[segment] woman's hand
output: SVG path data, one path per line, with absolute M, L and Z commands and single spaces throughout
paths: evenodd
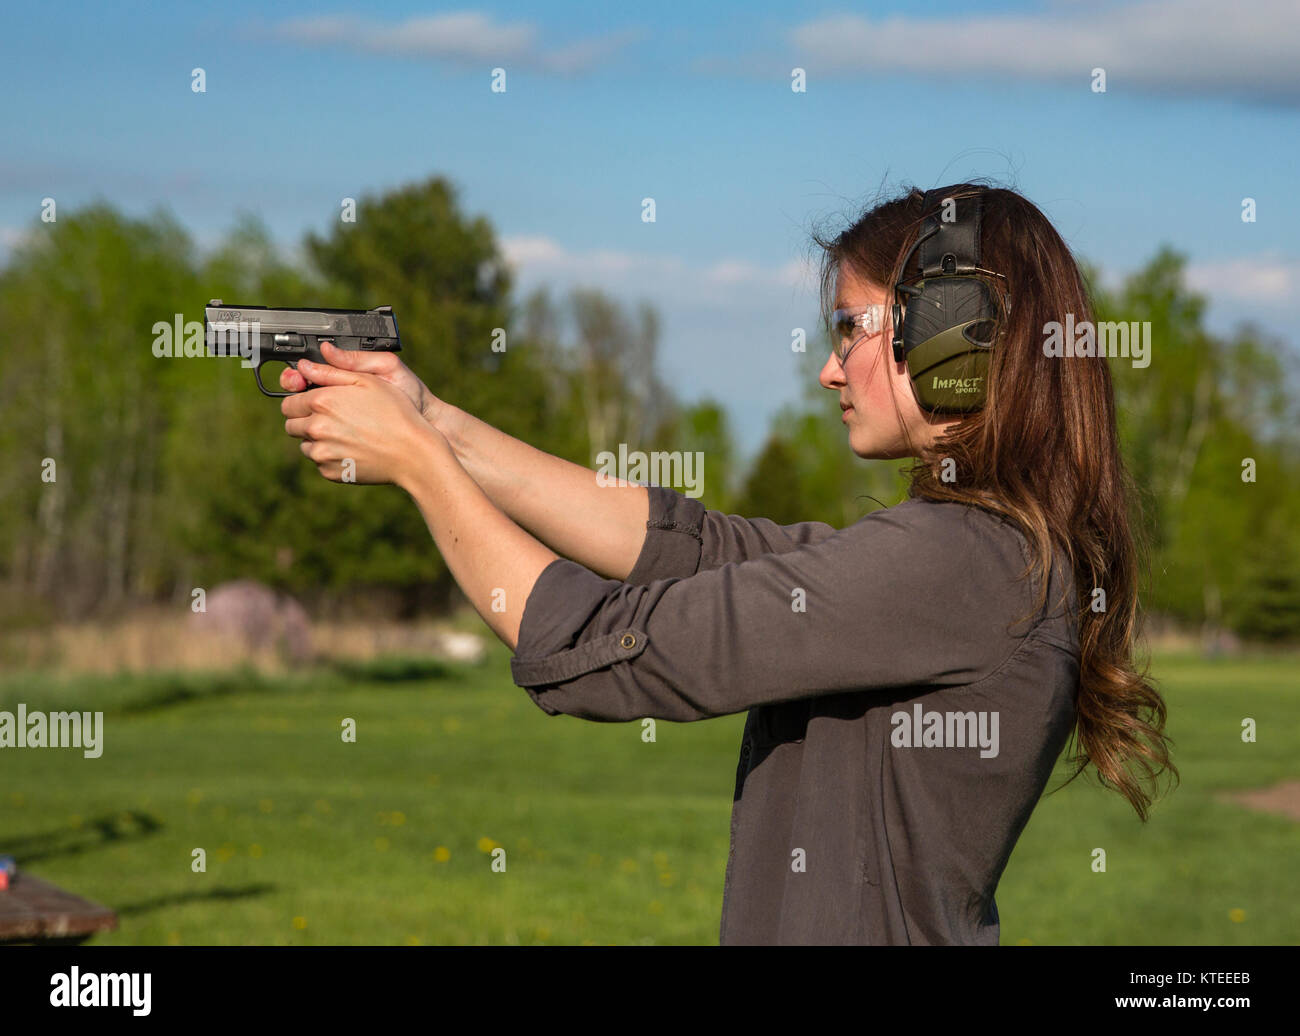
M 432 425 L 445 406 L 394 353 L 340 349 L 331 342 L 321 342 L 321 351 L 328 364 L 339 369 L 372 374 L 402 391 L 426 420 Z M 280 376 L 280 386 L 284 391 L 300 392 L 310 384 L 300 371 L 304 361 L 299 361 L 299 370 L 286 366 Z M 308 364 L 309 368 L 320 368 L 320 364 Z
M 306 381 L 321 386 L 283 398 L 281 405 L 287 434 L 302 439 L 302 451 L 328 480 L 397 484 L 408 492 L 416 503 L 449 570 L 485 621 L 512 650 L 517 646 L 523 611 L 538 577 L 558 556 L 501 513 L 462 467 L 443 434 L 423 417 L 408 393 L 375 374 L 300 361 Z M 504 611 L 498 603 L 509 602 Z
M 443 436 L 425 420 L 407 392 L 377 375 L 303 361 L 299 361 L 308 381 L 321 387 L 284 398 L 281 406 L 287 434 L 302 439 L 302 452 L 316 464 L 321 474 L 329 480 L 367 484 L 390 483 L 402 485 L 415 464 L 428 457 L 427 448 L 451 452 Z

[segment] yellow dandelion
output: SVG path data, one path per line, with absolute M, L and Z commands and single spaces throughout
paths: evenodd
M 442 725 L 445 732 L 450 733 L 454 733 L 460 729 L 461 723 L 457 717 L 452 716 L 444 718 Z
M 168 934 L 168 944 L 175 946 L 181 944 L 181 936 L 179 932 L 173 931 Z
M 434 850 L 433 857 L 436 862 L 443 863 L 447 862 L 450 858 L 450 850 L 444 846 L 439 846 Z
M 652 900 L 649 905 L 649 911 L 655 915 L 662 914 L 664 910 L 663 904 L 657 900 Z
M 1245 911 L 1239 908 L 1235 908 L 1230 910 L 1228 915 L 1231 921 L 1235 923 L 1240 923 L 1244 922 L 1246 915 Z
M 273 809 L 273 804 L 272 800 L 264 798 L 259 801 L 259 808 L 262 813 L 271 813 Z
M 487 853 L 491 853 L 494 849 L 502 847 L 498 843 L 489 837 L 485 836 L 478 839 L 477 846 L 480 852 Z
M 298 930 L 304 930 L 307 926 L 307 921 L 305 917 L 301 916 L 294 916 L 292 923 L 294 928 Z
M 674 875 L 668 872 L 659 873 L 659 878 L 660 884 L 666 887 L 670 886 L 674 883 L 675 877 Z
M 405 939 L 405 945 L 410 946 L 417 946 L 421 944 L 421 941 L 417 935 L 408 935 Z
M 325 813 L 329 813 L 333 810 L 331 804 L 326 800 L 322 798 L 315 801 L 315 808 L 320 812 Z
M 376 838 L 374 844 L 377 851 L 387 851 L 390 846 L 390 842 L 388 838 L 380 836 Z
M 187 794 L 186 799 L 188 805 L 192 807 L 197 806 L 203 799 L 203 792 L 199 789 L 195 788 L 190 790 Z
M 653 854 L 652 860 L 657 868 L 663 871 L 668 869 L 668 858 L 666 853 L 661 851 Z
M 639 869 L 639 864 L 635 859 L 629 858 L 624 858 L 620 863 L 620 870 L 626 873 L 636 873 Z

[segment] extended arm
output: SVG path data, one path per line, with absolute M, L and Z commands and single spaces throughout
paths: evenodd
M 332 370 L 326 387 L 283 400 L 287 432 L 303 440 L 302 451 L 331 480 L 398 484 L 414 497 L 453 576 L 486 622 L 516 654 L 513 673 L 544 710 L 609 720 L 647 717 L 686 720 L 737 712 L 759 704 L 859 689 L 972 684 L 1003 663 L 1026 633 L 1012 633 L 1008 604 L 1027 616 L 1032 609 L 1018 580 L 1027 559 L 1023 540 L 999 518 L 969 507 L 916 500 L 868 516 L 849 528 L 811 543 L 678 578 L 663 578 L 641 585 L 605 578 L 558 556 L 499 510 L 462 467 L 445 438 L 421 416 L 399 389 L 368 374 Z M 700 533 L 683 527 L 673 534 L 695 541 Z
M 816 521 L 782 526 L 764 518 L 750 519 L 706 510 L 700 502 L 665 488 L 599 484 L 596 472 L 530 446 L 437 397 L 393 354 L 340 351 L 325 345 L 323 353 L 338 368 L 372 374 L 402 390 L 410 398 L 426 421 L 445 436 L 461 465 L 495 507 L 558 553 L 607 578 L 641 580 L 682 575 L 819 541 L 835 533 L 834 527 Z M 308 374 L 315 383 L 329 384 L 328 368 L 303 361 L 296 372 L 287 368 L 281 376 L 281 387 L 294 392 L 307 385 L 301 374 Z M 674 532 L 698 536 L 693 555 L 689 543 L 675 542 Z
M 394 354 L 343 351 L 326 344 L 321 351 L 331 363 L 323 366 L 300 360 L 297 372 L 287 368 L 280 377 L 281 386 L 290 391 L 303 390 L 308 380 L 321 385 L 341 383 L 330 375 L 330 367 L 371 374 L 401 390 L 411 400 L 426 421 L 446 437 L 460 463 L 486 497 L 504 514 L 556 551 L 605 576 L 623 580 L 631 572 L 645 540 L 648 505 L 647 489 L 634 485 L 600 485 L 596 472 L 532 447 L 436 397 Z

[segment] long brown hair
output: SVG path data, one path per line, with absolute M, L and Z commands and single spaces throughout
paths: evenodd
M 1139 629 L 1138 575 L 1147 547 L 1132 531 L 1141 525 L 1138 499 L 1120 453 L 1109 363 L 1097 358 L 1047 356 L 1042 346 L 1046 325 L 1072 314 L 1076 324 L 1094 320 L 1090 292 L 1073 254 L 1043 213 L 1018 192 L 982 183 L 964 183 L 944 192 L 947 197 L 982 196 L 981 265 L 1004 275 L 1011 306 L 990 357 L 986 405 L 948 428 L 932 449 L 917 449 L 918 462 L 903 472 L 910 480 L 907 496 L 975 505 L 1007 517 L 1023 531 L 1034 550 L 1025 576 L 1039 578 L 1039 609 L 1045 601 L 1052 557 L 1057 550 L 1074 572 L 1080 655 L 1072 780 L 1092 764 L 1102 784 L 1120 791 L 1144 821 L 1155 794 L 1147 790 L 1166 769 L 1178 779 L 1169 752 L 1165 702 L 1148 677 L 1149 658 L 1139 672 L 1134 665 L 1134 645 Z M 901 266 L 923 223 L 922 193 L 915 191 L 873 205 L 837 236 L 812 235 L 822 250 L 821 305 L 827 324 L 843 263 L 861 278 L 891 291 L 897 281 L 919 278 L 919 261 L 905 271 Z M 955 460 L 956 482 L 935 477 L 939 457 Z M 1104 609 L 1094 610 L 1094 588 L 1105 590 Z M 889 350 L 892 330 L 887 322 L 880 348 Z

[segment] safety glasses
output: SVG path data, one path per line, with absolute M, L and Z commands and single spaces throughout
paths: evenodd
M 830 334 L 834 353 L 842 366 L 846 363 L 850 352 L 861 341 L 883 332 L 886 307 L 885 303 L 868 305 L 834 310 L 831 316 Z

